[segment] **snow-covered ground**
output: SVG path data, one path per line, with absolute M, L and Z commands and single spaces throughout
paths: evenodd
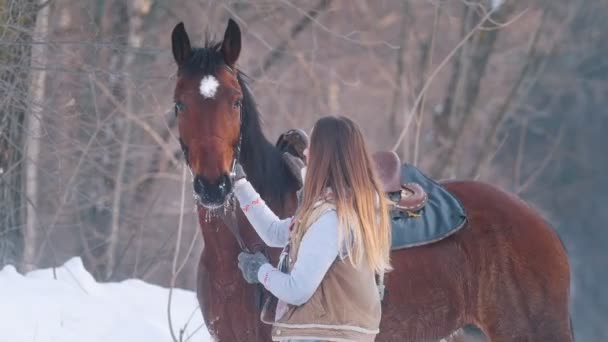
M 171 342 L 167 311 L 168 289 L 146 283 L 136 279 L 115 283 L 97 283 L 83 266 L 81 259 L 75 257 L 56 269 L 57 280 L 54 278 L 52 268 L 33 271 L 24 275 L 20 274 L 11 266 L 7 266 L 0 270 L 0 341 L 21 342 L 133 342 L 137 341 L 156 342 Z M 184 330 L 182 341 L 208 342 L 212 341 L 204 325 L 194 292 L 175 289 L 172 296 L 171 314 L 174 330 L 179 339 L 180 330 Z

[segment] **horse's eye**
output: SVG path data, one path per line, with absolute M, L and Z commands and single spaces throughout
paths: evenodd
M 242 105 L 242 99 L 238 99 L 234 102 L 233 107 L 236 109 L 240 109 Z
M 185 104 L 183 102 L 177 101 L 176 101 L 174 105 L 175 107 L 175 114 L 177 115 L 179 113 L 183 112 L 185 108 Z

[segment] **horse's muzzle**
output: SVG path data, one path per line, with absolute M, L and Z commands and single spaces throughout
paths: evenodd
M 215 182 L 211 182 L 206 178 L 199 175 L 195 176 L 193 184 L 194 191 L 203 206 L 218 206 L 224 204 L 233 187 L 232 182 L 228 174 L 224 174 Z

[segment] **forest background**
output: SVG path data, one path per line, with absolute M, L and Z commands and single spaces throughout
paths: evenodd
M 309 130 L 316 119 L 327 114 L 344 114 L 358 121 L 373 149 L 395 149 L 401 157 L 436 178 L 474 178 L 496 184 L 528 201 L 552 223 L 566 244 L 572 265 L 573 318 L 577 339 L 584 341 L 608 340 L 608 296 L 604 290 L 608 280 L 608 209 L 607 146 L 608 106 L 608 2 L 595 0 L 376 0 L 287 0 L 231 1 L 183 0 L 0 0 L 0 265 L 15 264 L 23 271 L 61 264 L 74 255 L 83 257 L 87 270 L 102 282 L 136 277 L 152 283 L 195 289 L 196 263 L 203 247 L 191 197 L 187 199 L 185 213 L 180 208 L 183 162 L 177 140 L 172 98 L 176 69 L 170 50 L 170 33 L 176 23 L 183 21 L 195 45 L 201 45 L 209 34 L 220 39 L 229 17 L 238 21 L 244 33 L 239 68 L 250 75 L 267 137 L 273 142 L 285 130 L 296 127 Z M 186 265 L 178 275 L 171 270 L 176 252 Z M 183 213 L 183 244 L 176 246 L 178 223 Z

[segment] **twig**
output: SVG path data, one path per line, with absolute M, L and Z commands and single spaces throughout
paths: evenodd
M 204 325 L 206 324 L 202 323 L 189 335 L 188 335 L 185 341 L 187 342 L 188 341 L 199 331 L 204 327 L 206 326 Z
M 185 201 L 186 176 L 187 172 L 187 167 L 183 164 L 182 181 L 181 197 L 180 204 L 181 212 L 179 216 L 178 225 L 178 229 L 174 254 L 172 266 L 172 273 L 170 286 L 168 298 L 167 311 L 167 315 L 170 333 L 172 338 L 174 342 L 182 341 L 176 338 L 173 326 L 171 314 L 171 309 L 173 289 L 174 288 L 177 274 L 176 270 L 177 266 L 177 263 L 181 241 L 183 226 L 183 216 Z
M 183 260 L 179 267 L 177 268 L 176 275 L 180 273 L 187 263 L 188 259 L 192 252 L 196 242 L 199 235 L 199 231 L 195 229 L 193 238 L 191 239 L 191 243 Z
M 525 117 L 521 125 L 520 134 L 516 158 L 514 165 L 514 187 L 516 188 L 520 186 L 521 176 L 521 172 L 522 164 L 524 157 L 524 147 L 526 143 L 527 130 L 528 126 L 528 119 L 529 118 Z
M 174 157 L 173 152 L 167 145 L 161 136 L 147 123 L 129 111 L 124 105 L 119 102 L 108 87 L 100 81 L 95 78 L 94 80 L 95 84 L 120 112 L 124 114 L 127 118 L 135 123 L 143 129 L 161 148 L 172 162 L 176 165 L 180 164 L 178 160 Z
M 530 42 L 527 57 L 528 61 L 522 70 L 518 79 L 503 103 L 494 122 L 490 136 L 490 141 L 495 141 L 499 127 L 504 120 L 510 115 L 513 110 L 515 103 L 519 105 L 522 101 L 514 101 L 516 93 L 526 94 L 530 91 L 540 77 L 544 73 L 547 63 L 547 59 L 544 59 L 537 68 L 527 85 L 523 88 L 523 81 L 532 66 L 533 60 L 536 55 L 536 46 L 539 40 L 541 31 L 546 21 L 547 11 L 542 14 L 541 22 Z M 483 161 L 491 151 L 492 142 L 484 147 L 476 163 L 472 175 L 480 175 L 481 169 L 487 161 Z M 551 46 L 546 56 L 554 55 L 553 54 L 558 45 L 557 42 L 569 25 L 564 24 L 554 34 L 554 38 Z M 580 4 L 570 11 L 566 22 L 571 22 L 581 8 Z M 519 180 L 515 185 L 519 187 Z
M 161 197 L 159 196 L 154 196 L 152 201 L 147 206 L 145 214 L 143 215 L 138 228 L 137 234 L 138 236 L 136 240 L 137 244 L 135 248 L 136 249 L 135 254 L 135 260 L 133 266 L 132 277 L 134 278 L 138 277 L 138 270 L 140 259 L 141 252 L 142 248 L 142 237 L 144 226 L 144 224 L 157 202 Z
M 75 180 L 94 141 L 101 130 L 101 128 L 105 122 L 110 121 L 113 117 L 113 115 L 108 115 L 98 126 L 93 133 L 84 148 L 76 165 L 73 169 L 73 172 L 65 185 L 65 189 L 60 199 L 57 209 L 50 222 L 48 233 L 50 235 L 56 227 L 56 224 L 62 211 L 64 206 L 67 202 L 68 197 L 71 192 L 72 184 Z M 97 105 L 97 101 L 94 90 L 92 91 L 93 99 L 93 107 L 98 117 L 99 113 Z M 39 254 L 37 258 L 39 261 L 42 255 L 40 251 L 43 251 L 47 240 L 44 240 L 39 248 Z M 92 89 L 93 87 L 93 75 L 89 74 L 89 83 Z
M 405 69 L 404 64 L 405 55 L 404 51 L 407 44 L 408 35 L 407 34 L 406 15 L 408 8 L 407 3 L 405 0 L 402 4 L 401 21 L 399 34 L 402 40 L 399 48 L 397 52 L 396 67 L 396 73 L 394 76 L 394 90 L 392 95 L 392 99 L 389 119 L 391 134 L 395 136 L 397 128 L 397 115 L 403 86 L 403 74 Z
M 521 12 L 515 15 L 512 19 L 502 23 L 497 22 L 490 17 L 487 21 L 493 24 L 493 26 L 487 28 L 482 26 L 479 30 L 482 31 L 492 31 L 501 29 L 511 25 L 512 24 L 516 21 L 520 19 L 529 9 L 528 7 Z
M 414 113 L 421 101 L 424 94 L 427 90 L 434 79 L 437 75 L 443 68 L 451 58 L 468 40 L 478 29 L 493 12 L 494 11 L 489 11 L 480 21 L 456 46 L 444 59 L 438 66 L 431 74 L 423 87 L 419 93 L 411 109 L 407 112 L 408 120 L 406 125 L 402 131 L 392 149 L 392 151 L 396 151 L 405 136 Z
M 423 70 L 423 80 L 425 75 L 428 68 L 432 66 L 435 44 L 437 33 L 438 25 L 440 14 L 440 3 L 437 1 L 434 14 L 433 29 L 431 37 L 428 60 L 427 59 L 426 65 Z M 418 117 L 416 121 L 416 130 L 414 144 L 414 148 L 413 165 L 417 165 L 418 163 L 420 140 L 421 131 L 424 113 L 426 95 L 423 95 L 420 106 L 419 111 Z
M 540 165 L 528 178 L 521 186 L 517 188 L 516 193 L 518 195 L 527 190 L 528 187 L 536 181 L 536 180 L 542 173 L 549 164 L 558 148 L 560 144 L 563 137 L 564 130 L 564 124 L 560 125 L 558 134 L 550 150 L 542 161 Z
M 105 274 L 106 280 L 109 280 L 113 274 L 117 266 L 115 260 L 115 252 L 116 244 L 120 230 L 120 225 L 121 203 L 123 192 L 123 178 L 125 177 L 126 167 L 128 155 L 129 141 L 131 138 L 131 121 L 127 119 L 126 126 L 124 129 L 115 179 L 115 183 L 112 202 L 112 207 L 111 230 L 109 236 L 108 267 Z
M 256 69 L 251 74 L 251 82 L 255 82 L 260 77 L 272 66 L 276 64 L 285 57 L 285 51 L 288 44 L 292 41 L 311 24 L 322 11 L 328 7 L 332 0 L 320 0 L 314 8 L 305 13 L 304 17 L 302 18 L 291 28 L 289 36 L 274 47 L 264 59 L 262 65 Z M 228 6 L 224 5 L 225 9 L 234 15 L 233 11 Z
M 357 40 L 350 37 L 358 33 L 354 31 L 346 35 L 336 33 L 318 21 L 315 16 L 314 16 L 309 13 L 304 13 L 304 11 L 287 0 L 282 0 L 280 1 L 295 9 L 306 16 L 308 18 L 324 31 L 341 39 L 360 45 L 366 46 L 370 46 L 383 45 L 391 49 L 396 50 L 400 47 L 385 41 L 367 41 Z

